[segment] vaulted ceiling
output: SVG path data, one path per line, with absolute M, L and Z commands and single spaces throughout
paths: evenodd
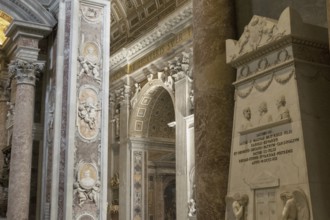
M 111 53 L 115 52 L 136 39 L 148 31 L 157 26 L 158 22 L 162 20 L 165 16 L 172 12 L 178 7 L 189 0 L 112 0 L 111 11 Z
M 112 54 L 124 47 L 159 25 L 162 19 L 174 11 L 185 3 L 190 0 L 112 0 L 111 3 L 111 52 Z M 53 25 L 57 22 L 54 18 L 59 12 L 53 8 L 58 8 L 59 0 L 25 0 L 27 1 L 12 0 L 0 1 L 0 7 L 2 11 L 10 15 L 14 19 L 39 23 Z M 5 20 L 0 24 L 5 28 Z M 1 32 L 3 35 L 3 29 Z

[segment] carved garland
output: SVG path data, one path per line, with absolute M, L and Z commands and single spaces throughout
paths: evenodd
M 251 84 L 245 92 L 236 88 L 236 93 L 239 97 L 244 99 L 245 98 L 251 94 L 253 88 L 260 92 L 263 92 L 267 90 L 273 81 L 273 77 L 274 78 L 276 82 L 282 85 L 286 84 L 292 77 L 295 73 L 295 72 L 294 68 L 287 76 L 283 77 L 277 76 L 279 75 L 274 72 L 271 74 L 270 79 L 264 86 L 257 84 L 257 80 L 255 79 L 250 82 Z

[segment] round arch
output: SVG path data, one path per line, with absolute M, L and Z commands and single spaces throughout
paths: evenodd
M 129 133 L 131 137 L 150 137 L 150 126 L 153 122 L 152 118 L 156 110 L 156 106 L 161 102 L 163 102 L 163 106 L 160 107 L 162 111 L 166 111 L 165 118 L 164 120 L 168 120 L 171 118 L 172 121 L 168 121 L 167 123 L 171 122 L 175 120 L 175 114 L 174 103 L 175 99 L 173 90 L 169 87 L 165 85 L 161 79 L 155 79 L 147 82 L 143 87 L 140 92 L 136 94 L 133 98 L 135 103 L 132 110 L 130 120 L 130 131 Z M 169 130 L 172 128 L 168 128 Z

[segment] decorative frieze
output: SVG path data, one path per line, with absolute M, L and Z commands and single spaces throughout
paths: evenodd
M 145 36 L 140 40 L 124 50 L 118 52 L 113 55 L 110 60 L 111 64 L 115 66 L 127 59 L 130 59 L 146 49 L 146 47 L 150 47 L 156 42 L 164 38 L 169 34 L 172 34 L 173 32 L 180 24 L 185 23 L 192 18 L 192 3 L 189 3 L 172 15 L 167 17 L 166 19 L 162 21 L 162 24 L 157 27 L 150 33 Z

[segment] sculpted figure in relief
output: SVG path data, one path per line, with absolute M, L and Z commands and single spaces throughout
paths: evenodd
M 278 113 L 277 120 L 281 120 L 290 118 L 290 114 L 288 108 L 286 106 L 286 101 L 285 96 L 281 96 L 277 99 L 276 104 L 278 111 Z
M 82 76 L 80 75 L 85 74 L 92 77 L 98 82 L 102 81 L 101 80 L 99 72 L 99 68 L 97 64 L 89 61 L 82 56 L 79 56 L 78 59 L 82 68 L 78 75 L 78 76 Z
M 243 111 L 243 115 L 245 119 L 246 120 L 244 124 L 242 124 L 242 130 L 245 130 L 250 128 L 254 126 L 252 125 L 251 120 L 251 111 L 250 107 L 246 107 L 248 108 L 244 108 Z
M 112 121 L 115 125 L 114 124 L 115 132 L 115 138 L 118 139 L 119 139 L 120 135 L 120 113 L 119 108 L 116 108 L 114 118 Z
M 259 111 L 259 124 L 262 125 L 260 124 L 265 124 L 271 122 L 272 122 L 272 116 L 268 113 L 268 109 L 267 104 L 266 102 L 261 102 L 263 103 L 260 103 L 258 111 Z
M 91 201 L 97 204 L 99 200 L 100 184 L 100 183 L 97 179 L 97 171 L 94 165 L 88 163 L 80 162 L 78 165 L 79 168 L 77 174 L 77 182 L 74 183 L 74 194 L 77 194 L 78 198 L 78 204 L 80 207 L 87 201 Z
M 96 123 L 97 111 L 98 111 L 102 110 L 100 109 L 93 103 L 93 99 L 90 97 L 88 98 L 87 98 L 85 102 L 80 103 L 79 107 L 78 108 L 78 116 L 88 125 L 91 130 L 94 130 L 96 127 Z
M 141 89 L 141 87 L 139 83 L 136 83 L 134 84 L 135 88 L 135 92 L 131 100 L 130 101 L 131 106 L 133 109 L 138 100 L 137 98 L 139 93 L 140 93 Z
M 302 190 L 298 189 L 291 192 L 284 192 L 280 194 L 280 196 L 282 200 L 284 205 L 282 213 L 282 220 L 309 220 L 310 216 L 307 199 L 305 194 Z
M 188 203 L 188 216 L 190 217 L 194 217 L 196 214 L 196 204 L 194 199 L 190 199 Z
M 236 193 L 233 198 L 234 201 L 232 203 L 232 209 L 235 219 L 236 220 L 241 220 L 245 219 L 244 217 L 245 209 L 249 201 L 249 197 L 245 194 L 242 195 L 242 196 L 238 193 Z

